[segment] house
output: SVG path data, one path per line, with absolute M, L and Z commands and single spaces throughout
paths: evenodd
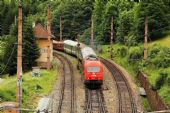
M 52 63 L 53 57 L 53 49 L 52 38 L 54 38 L 54 36 L 52 36 L 50 37 L 50 41 L 48 41 L 48 32 L 46 28 L 44 27 L 39 23 L 35 25 L 34 30 L 34 34 L 37 39 L 37 43 L 40 50 L 40 56 L 37 60 L 37 63 L 40 68 L 47 68 L 48 54 L 46 53 L 50 52 L 50 57 L 49 61 L 50 59 L 50 64 Z M 50 47 L 49 45 L 50 42 Z

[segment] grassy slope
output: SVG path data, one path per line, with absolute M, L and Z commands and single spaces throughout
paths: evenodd
M 124 57 L 119 56 L 121 55 L 115 55 L 114 57 L 114 61 L 124 67 L 132 76 L 133 77 L 135 78 L 137 73 L 137 72 L 133 70 L 136 70 L 138 68 L 137 65 L 133 65 L 133 66 L 128 64 L 128 60 L 126 59 L 128 59 L 127 55 Z M 163 69 L 156 69 L 151 67 L 147 68 L 144 68 L 142 67 L 144 71 L 148 76 L 149 80 L 152 85 L 154 85 L 156 80 L 159 75 L 159 73 L 164 71 L 168 72 L 168 76 L 170 76 L 170 67 L 165 69 L 161 68 Z M 158 92 L 161 97 L 166 103 L 170 105 L 170 98 L 169 91 L 170 93 L 170 88 L 166 83 Z M 170 35 L 162 39 L 156 41 L 149 44 L 149 47 L 154 44 L 157 43 L 157 44 L 160 43 L 160 45 L 167 47 L 170 47 Z M 98 55 L 102 56 L 106 58 L 109 58 L 109 52 L 105 52 L 108 50 L 108 45 L 103 45 L 102 47 L 104 52 L 101 54 Z M 116 44 L 113 46 L 114 50 L 116 50 L 120 48 L 125 47 L 124 45 Z M 145 99 L 143 99 L 144 103 L 144 106 L 147 108 L 145 109 L 149 109 L 147 104 L 148 104 Z M 137 47 L 142 46 L 143 46 L 142 44 Z M 142 61 L 137 61 L 140 62 Z M 131 48 L 133 48 L 132 46 Z
M 41 76 L 39 77 L 32 77 L 31 72 L 25 73 L 23 77 L 23 107 L 30 108 L 35 108 L 37 104 L 38 99 L 43 96 L 49 94 L 49 93 L 52 89 L 55 81 L 56 81 L 57 75 L 56 71 L 57 72 L 56 68 L 53 69 L 49 71 L 43 70 L 41 70 Z M 6 77 L 4 82 L 1 84 L 0 85 L 0 97 L 2 100 L 3 101 L 15 101 L 16 77 Z
M 169 47 L 170 49 L 170 35 L 169 35 L 164 38 L 158 40 L 150 43 L 150 45 L 156 44 L 160 44 L 162 46 Z

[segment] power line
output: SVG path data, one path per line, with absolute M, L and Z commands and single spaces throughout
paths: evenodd
M 0 76 L 1 76 L 6 69 L 13 55 L 15 48 L 15 44 L 14 46 L 11 53 L 5 66 L 4 65 L 4 69 L 1 71 Z

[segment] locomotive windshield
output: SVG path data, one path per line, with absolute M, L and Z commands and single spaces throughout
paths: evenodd
M 99 72 L 100 71 L 100 67 L 88 67 L 87 72 Z

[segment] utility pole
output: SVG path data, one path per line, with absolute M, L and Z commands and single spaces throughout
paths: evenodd
M 48 6 L 47 17 L 47 24 L 48 38 L 48 46 L 47 50 L 48 48 L 47 53 L 47 69 L 50 70 L 51 66 L 51 21 L 50 23 L 51 15 L 51 11 L 50 6 Z
M 93 16 L 92 14 L 91 21 L 91 42 L 90 40 L 91 44 L 91 48 L 94 48 L 94 40 L 93 42 L 94 38 L 94 30 L 93 32 L 94 29 Z
M 77 69 L 81 69 L 79 67 L 79 56 L 80 52 L 79 54 L 80 50 L 80 38 L 79 40 L 80 35 L 78 33 L 77 38 L 77 43 L 78 41 L 77 46 L 77 58 L 78 64 L 77 65 Z
M 112 60 L 113 55 L 112 57 L 112 50 L 113 38 L 113 31 L 114 33 L 113 26 L 113 16 L 111 19 L 111 32 L 110 45 L 110 57 Z
M 16 95 L 16 102 L 19 103 L 19 106 L 17 107 L 21 108 L 22 102 L 22 8 L 21 4 L 19 4 L 18 19 L 18 42 L 17 57 L 17 80 Z M 19 110 L 19 113 L 23 112 Z
M 146 17 L 145 22 L 145 31 L 144 44 L 144 60 L 147 60 L 148 54 L 148 44 L 147 43 L 148 39 L 147 41 L 148 35 L 148 17 Z
M 62 19 L 60 15 L 60 41 L 62 41 Z

